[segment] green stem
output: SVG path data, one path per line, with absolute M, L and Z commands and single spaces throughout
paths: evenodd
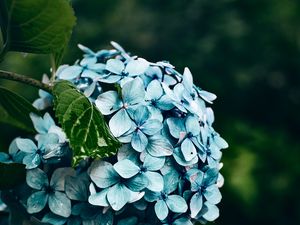
M 51 93 L 52 92 L 52 88 L 50 85 L 46 84 L 43 83 L 35 79 L 27 77 L 26 76 L 17 74 L 12 72 L 6 71 L 4 71 L 0 70 L 0 78 L 16 81 L 33 86 L 34 87 L 45 90 L 46 91 Z

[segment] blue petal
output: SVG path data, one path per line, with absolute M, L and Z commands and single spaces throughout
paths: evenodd
M 44 209 L 48 200 L 48 196 L 45 191 L 39 191 L 30 195 L 28 199 L 27 200 L 27 212 L 30 214 L 37 213 Z
M 38 154 L 32 153 L 34 154 L 29 154 L 24 157 L 23 160 L 23 164 L 27 165 L 26 166 L 26 169 L 31 169 L 35 168 L 40 165 L 41 161 L 40 155 Z
M 134 149 L 139 152 L 140 152 L 144 151 L 148 143 L 148 139 L 146 135 L 140 130 L 137 130 L 137 132 L 134 132 L 132 138 L 131 144 Z
M 45 114 L 43 118 L 33 113 L 30 113 L 30 117 L 36 130 L 37 131 L 41 134 L 46 134 L 51 126 L 55 125 L 55 123 L 51 116 L 50 117 L 49 113 L 45 113 Z
M 217 204 L 221 201 L 222 197 L 220 191 L 216 185 L 212 185 L 210 186 L 205 189 L 204 196 L 209 203 L 213 204 Z
M 62 225 L 66 223 L 67 222 L 67 218 L 62 217 L 57 215 L 50 212 L 51 213 L 47 213 L 42 219 L 42 222 L 45 223 L 51 224 L 54 225 Z
M 164 165 L 165 161 L 165 157 L 154 157 L 149 154 L 145 154 L 147 155 L 145 156 L 143 165 L 147 170 L 152 171 L 156 171 L 161 169 Z
M 218 135 L 216 135 L 215 137 L 214 135 L 214 139 L 213 137 L 215 144 L 216 142 L 216 145 L 222 149 L 228 148 L 228 144 L 223 138 Z
M 95 54 L 92 50 L 85 46 L 81 44 L 78 44 L 78 47 L 84 52 L 89 55 L 94 55 Z
M 165 174 L 163 178 L 164 182 L 164 192 L 168 194 L 172 193 L 173 192 L 177 189 L 179 178 L 179 177 L 178 173 L 174 172 L 170 172 L 166 174 Z
M 124 159 L 128 159 L 135 163 L 136 165 L 139 161 L 139 153 L 136 152 L 130 145 L 131 144 L 124 144 L 126 145 L 122 145 L 117 154 L 117 158 L 119 162 L 120 161 Z
M 163 90 L 161 86 L 161 84 L 158 80 L 154 80 L 150 82 L 147 87 L 146 98 L 150 100 L 158 100 L 163 94 Z
M 169 129 L 170 132 L 173 137 L 179 139 L 181 135 L 181 133 L 186 131 L 185 129 L 183 120 L 180 118 L 169 118 L 168 117 L 167 122 Z
M 24 152 L 29 153 L 35 153 L 37 151 L 37 147 L 32 140 L 28 139 L 17 138 L 16 140 L 16 144 L 19 149 Z
M 160 109 L 153 106 L 152 105 L 148 105 L 149 113 L 150 111 L 151 117 L 149 118 L 157 120 L 161 122 L 163 121 L 163 118 L 162 113 Z
M 44 187 L 50 186 L 49 185 L 48 178 L 46 173 L 40 169 L 39 168 L 35 168 L 37 169 L 27 170 L 26 177 L 26 181 L 28 185 L 29 186 L 34 189 L 40 190 Z
M 0 153 L 0 162 L 5 163 L 7 163 L 11 161 L 10 158 L 10 157 L 7 153 L 1 152 Z
M 140 168 L 131 161 L 127 159 L 125 159 L 123 160 L 118 162 L 113 166 L 117 173 L 122 177 L 127 179 L 132 177 L 138 173 L 140 172 Z
M 209 107 L 207 108 L 206 109 L 206 118 L 208 119 L 206 119 L 209 126 L 211 126 L 213 123 L 215 119 L 214 117 L 214 113 L 212 109 Z
M 173 222 L 173 224 L 171 225 L 193 225 L 193 224 L 188 218 L 184 217 L 177 219 Z
M 210 103 L 212 103 L 212 101 L 213 101 L 218 97 L 214 94 L 203 90 L 199 90 L 201 91 L 198 91 L 199 95 L 206 101 Z
M 150 119 L 146 121 L 140 128 L 143 132 L 144 133 L 148 135 L 153 135 L 157 133 L 161 130 L 163 126 L 161 122 L 158 120 L 154 119 Z
M 146 189 L 144 199 L 149 202 L 153 202 L 158 200 L 160 198 L 161 194 L 160 192 L 154 192 L 147 190 Z
M 162 220 L 166 219 L 166 216 L 167 218 L 169 212 L 168 208 L 166 204 L 163 200 L 158 200 L 160 201 L 157 201 L 154 208 L 155 210 L 155 212 L 157 216 L 160 220 Z
M 219 172 L 218 169 L 214 168 L 211 168 L 207 170 L 204 175 L 203 182 L 205 186 L 209 186 L 215 183 L 217 180 Z
M 48 204 L 50 209 L 54 214 L 64 217 L 69 217 L 71 214 L 71 203 L 70 199 L 65 195 L 67 194 L 57 191 L 55 193 L 50 195 Z
M 192 136 L 196 136 L 200 134 L 200 125 L 197 117 L 195 116 L 188 116 L 186 119 L 185 124 L 187 133 L 188 132 L 190 132 L 194 135 Z
M 60 168 L 56 169 L 53 173 L 50 181 L 50 185 L 54 190 L 59 191 L 64 191 L 65 189 L 65 180 L 67 176 L 75 176 L 75 170 L 73 168 L 69 168 L 68 167 L 64 168 Z
M 192 160 L 188 161 L 186 161 L 184 157 L 180 148 L 176 148 L 175 147 L 173 156 L 177 163 L 182 166 L 190 166 L 196 164 L 198 161 L 198 157 L 194 157 Z
M 119 181 L 120 177 L 119 176 L 110 163 L 104 161 L 96 160 L 92 163 L 92 164 L 89 169 L 89 174 L 93 182 L 100 188 L 106 188 L 115 184 Z
M 193 78 L 190 70 L 186 67 L 185 67 L 183 75 L 183 83 L 188 92 L 191 92 L 193 89 Z
M 171 99 L 166 95 L 162 96 L 157 102 L 157 107 L 163 110 L 169 110 L 175 107 L 174 106 L 174 105 Z
M 107 194 L 109 190 L 108 188 L 106 189 L 105 189 L 100 192 L 93 194 L 89 196 L 88 201 L 90 204 L 95 205 L 106 207 L 110 205 L 109 204 L 107 198 Z
M 121 74 L 124 69 L 124 63 L 121 61 L 117 59 L 109 59 L 106 64 L 106 70 L 107 70 L 115 74 Z
M 205 202 L 204 204 L 206 208 L 206 211 L 203 216 L 204 219 L 211 222 L 215 220 L 219 217 L 219 209 L 215 205 L 208 203 L 210 202 Z
M 178 195 L 169 195 L 166 201 L 166 203 L 168 207 L 172 212 L 177 213 L 183 213 L 187 211 L 188 207 L 186 202 L 183 197 L 182 197 Z
M 117 184 L 110 188 L 107 194 L 107 199 L 110 205 L 115 211 L 119 211 L 130 199 L 130 191 L 127 187 L 122 184 Z
M 145 92 L 144 86 L 142 80 L 139 78 L 134 79 L 134 80 L 127 83 L 123 86 L 122 93 L 124 104 L 126 103 L 130 105 L 140 103 L 144 100 Z
M 115 137 L 118 137 L 122 135 L 128 131 L 131 127 L 132 125 L 132 121 L 129 116 L 125 109 L 122 109 L 119 111 L 110 119 L 109 124 L 110 129 L 112 133 Z
M 130 61 L 127 65 L 125 69 L 125 72 L 129 73 L 130 76 L 137 76 L 142 74 L 145 73 L 145 72 L 149 66 L 149 64 L 145 59 L 139 58 L 140 59 Z
M 173 147 L 166 138 L 161 135 L 157 135 L 149 137 L 148 142 L 146 149 L 149 154 L 155 157 L 159 157 L 172 155 L 173 151 Z
M 87 199 L 87 195 L 88 193 L 86 184 L 84 180 L 79 178 L 80 177 L 67 176 L 65 179 L 65 192 L 69 199 L 70 198 L 72 200 L 82 201 L 86 201 Z
M 187 161 L 191 161 L 193 158 L 197 157 L 197 152 L 195 147 L 193 143 L 189 138 L 185 138 L 181 145 L 181 150 L 185 160 Z
M 145 171 L 145 176 L 146 176 L 149 182 L 147 189 L 148 189 L 155 192 L 159 192 L 163 190 L 164 184 L 163 178 L 160 173 L 148 171 L 146 173 Z
M 94 71 L 87 69 L 85 69 L 82 74 L 81 77 L 85 78 L 86 77 L 92 79 L 92 80 L 98 77 L 100 77 L 100 75 Z
M 194 194 L 191 199 L 190 202 L 191 217 L 194 218 L 195 218 L 202 208 L 203 204 L 203 200 L 202 195 L 198 192 Z
M 119 100 L 118 93 L 115 91 L 108 91 L 98 96 L 97 100 L 95 102 L 96 106 L 100 111 L 103 115 L 109 115 L 121 108 L 122 104 L 120 98 Z
M 150 113 L 147 107 L 142 105 L 143 106 L 140 106 L 135 110 L 133 115 L 133 119 L 137 125 L 141 125 L 142 124 L 148 120 L 150 116 Z
M 58 78 L 59 76 L 59 79 L 67 80 L 71 80 L 77 78 L 79 76 L 83 69 L 81 66 L 77 65 L 72 65 L 74 66 L 69 66 L 64 69 L 60 72 Z
M 125 183 L 125 184 L 130 190 L 134 192 L 138 192 L 146 188 L 149 184 L 149 182 L 147 178 L 144 173 L 140 173 L 142 174 L 139 174 L 130 179 L 128 179 Z

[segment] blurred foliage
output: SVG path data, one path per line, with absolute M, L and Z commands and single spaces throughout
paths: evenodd
M 78 21 L 63 63 L 73 63 L 82 54 L 75 44 L 81 43 L 95 49 L 107 48 L 110 40 L 118 41 L 125 49 L 153 61 L 164 59 L 171 61 L 181 72 L 186 65 L 190 68 L 199 86 L 218 95 L 218 98 L 213 106 L 216 116 L 215 128 L 230 143 L 230 148 L 224 151 L 224 167 L 222 171 L 225 177 L 225 185 L 222 191 L 221 215 L 215 224 L 226 225 L 253 225 L 266 224 L 279 225 L 300 224 L 300 194 L 299 190 L 300 178 L 300 141 L 298 137 L 300 130 L 300 55 L 300 5 L 298 0 L 192 0 L 188 1 L 174 0 L 129 0 L 125 1 L 117 0 L 73 0 L 73 4 Z M 9 53 L 8 58 L 0 65 L 1 69 L 7 69 L 41 78 L 43 73 L 49 73 L 50 62 L 47 56 L 24 55 Z M 1 125 L 1 134 L 0 147 L 6 149 L 10 141 L 16 136 L 25 134 L 10 127 Z M 37 97 L 37 90 L 9 81 L 0 81 L 3 85 L 11 87 L 24 96 L 31 100 Z

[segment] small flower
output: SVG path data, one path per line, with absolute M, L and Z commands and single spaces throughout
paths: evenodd
M 50 115 L 49 113 L 45 113 L 43 117 L 41 117 L 33 113 L 30 113 L 30 117 L 33 123 L 34 127 L 38 133 L 42 135 L 50 133 L 52 134 L 56 134 L 57 135 L 59 139 L 59 143 L 65 143 L 66 141 L 66 136 L 65 134 L 60 127 L 56 126 L 54 121 Z M 38 139 L 40 135 L 38 135 L 37 134 L 36 139 Z
M 152 80 L 156 80 L 165 84 L 169 86 L 171 85 L 175 85 L 177 82 L 177 78 L 174 78 L 175 75 L 171 74 L 173 73 L 168 73 L 172 70 L 172 72 L 174 71 L 170 64 L 167 64 L 163 62 L 158 62 L 157 64 L 153 63 L 151 64 L 152 66 L 148 68 L 142 78 L 146 84 L 149 84 Z
M 203 90 L 193 84 L 193 78 L 191 73 L 189 69 L 186 67 L 184 70 L 182 82 L 184 86 L 187 93 L 186 93 L 185 97 L 191 101 L 191 99 L 194 100 L 199 96 L 200 97 L 206 101 L 210 103 L 212 103 L 212 101 L 216 99 L 217 96 L 214 94 Z
M 134 112 L 132 116 L 133 123 L 131 128 L 132 132 L 127 132 L 124 138 L 122 139 L 128 139 L 128 142 L 132 141 L 131 142 L 132 147 L 137 151 L 140 152 L 144 151 L 146 147 L 148 144 L 148 137 L 157 133 L 162 129 L 162 123 L 158 120 L 154 119 L 150 119 L 151 115 L 147 107 L 145 106 L 139 106 Z M 126 137 L 128 136 L 132 137 L 129 139 Z
M 156 192 L 162 191 L 163 187 L 163 179 L 161 174 L 154 171 L 157 171 L 163 167 L 165 160 L 164 158 L 159 158 L 153 157 L 149 155 L 146 155 L 143 163 L 136 163 L 127 159 L 117 162 L 114 166 L 114 168 L 120 176 L 127 179 L 130 178 L 135 177 L 132 179 L 137 180 L 146 180 L 141 182 L 143 183 L 147 183 L 148 181 L 147 189 Z
M 65 67 L 57 72 L 57 76 L 59 79 L 66 80 L 74 80 L 79 78 L 80 77 L 95 77 L 99 76 L 103 73 L 104 65 L 105 64 L 99 63 L 95 63 L 92 61 L 88 59 L 82 59 L 79 64 L 77 64 L 70 66 Z
M 192 160 L 196 157 L 197 157 L 197 149 L 200 149 L 199 137 L 200 131 L 200 126 L 197 117 L 193 115 L 189 115 L 184 120 L 180 118 L 168 118 L 167 121 L 171 135 L 175 138 L 179 140 L 178 142 L 180 145 L 181 151 L 185 161 L 188 162 Z
M 32 140 L 28 139 L 17 138 L 16 140 L 16 144 L 19 150 L 25 153 L 26 153 L 22 161 L 26 166 L 26 169 L 31 169 L 35 168 L 40 165 L 40 163 L 44 160 L 54 157 L 59 157 L 63 154 L 60 150 L 60 148 L 59 139 L 57 135 L 52 133 L 41 135 L 40 135 L 38 139 L 38 143 L 37 147 L 36 145 Z
M 70 175 L 74 175 L 75 171 L 70 168 L 60 168 L 55 170 L 52 175 L 51 179 L 49 184 L 47 175 L 45 172 L 38 168 L 30 170 L 27 171 L 26 180 L 27 184 L 32 188 L 37 191 L 31 194 L 27 200 L 27 210 L 29 214 L 37 213 L 44 209 L 47 203 L 50 209 L 54 214 L 64 217 L 69 217 L 71 214 L 71 202 L 69 198 L 63 193 L 65 185 L 64 184 L 66 176 Z
M 132 121 L 131 117 L 136 107 L 144 101 L 145 91 L 142 81 L 138 78 L 125 84 L 122 89 L 122 99 L 120 99 L 116 91 L 109 91 L 99 95 L 95 103 L 97 107 L 103 115 L 109 115 L 115 112 L 117 113 L 110 119 L 109 124 L 110 129 L 112 133 L 115 137 L 119 137 L 129 130 L 132 126 Z M 122 124 L 122 126 L 119 125 Z
M 152 80 L 148 85 L 146 89 L 146 93 L 145 98 L 147 105 L 151 114 L 151 118 L 156 119 L 163 121 L 162 111 L 171 110 L 174 106 L 172 103 L 171 99 L 166 95 L 164 95 L 163 89 L 159 81 L 157 80 Z
M 126 83 L 136 77 L 141 75 L 145 73 L 146 69 L 149 67 L 149 63 L 145 60 L 141 58 L 137 58 L 139 59 L 131 60 L 126 64 L 120 60 L 118 59 L 110 59 L 107 61 L 105 69 L 111 73 L 103 80 L 103 82 L 110 83 L 115 83 L 120 82 L 122 88 L 125 83 Z
M 26 153 L 20 151 L 16 144 L 16 139 L 14 139 L 9 146 L 9 148 L 8 153 L 2 152 L 0 152 L 0 162 L 5 163 L 11 163 L 15 162 L 18 163 L 22 163 L 22 161 Z
M 110 163 L 103 161 L 94 161 L 91 166 L 89 170 L 89 175 L 92 180 L 98 187 L 104 189 L 97 193 L 93 186 L 90 188 L 91 194 L 89 197 L 89 203 L 93 205 L 97 205 L 106 207 L 110 205 L 115 211 L 118 211 L 124 207 L 127 203 L 139 200 L 140 196 L 142 197 L 139 192 L 145 188 L 148 184 L 148 181 L 143 179 L 124 178 L 118 174 L 114 168 Z M 135 172 L 133 171 L 129 171 L 128 174 Z
M 175 213 L 184 213 L 187 211 L 188 207 L 186 202 L 182 196 L 174 194 L 171 194 L 177 187 L 176 179 L 174 179 L 173 174 L 168 174 L 164 176 L 164 188 L 162 192 L 146 192 L 145 199 L 150 202 L 152 202 L 156 201 L 154 208 L 157 216 L 160 220 L 165 220 L 169 213 L 169 210 Z
M 190 200 L 190 203 L 191 217 L 194 218 L 196 217 L 202 208 L 204 200 L 205 201 L 206 200 L 209 204 L 218 204 L 221 200 L 221 195 L 219 190 L 216 184 L 218 177 L 219 171 L 216 169 L 209 168 L 204 174 L 202 171 L 198 170 L 190 170 L 188 173 L 188 179 L 191 183 L 191 191 L 193 194 Z M 203 199 L 204 196 L 205 200 Z

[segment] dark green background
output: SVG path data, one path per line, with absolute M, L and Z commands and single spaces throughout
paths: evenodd
M 145 0 L 141 1 L 135 0 L 74 0 L 73 4 L 78 19 L 69 48 L 64 59 L 64 63 L 72 63 L 82 55 L 75 44 L 81 43 L 95 49 L 107 48 L 110 40 L 118 41 L 125 49 L 152 61 L 167 59 L 181 72 L 186 65 L 191 69 L 197 85 L 219 95 L 213 106 L 216 117 L 215 127 L 229 143 L 230 148 L 224 151 L 224 167 L 222 171 L 225 177 L 225 185 L 222 189 L 223 200 L 220 206 L 221 215 L 215 224 L 224 225 L 279 225 L 300 224 L 300 146 L 300 119 L 299 115 L 300 93 L 300 2 L 295 0 L 218 0 Z M 49 73 L 49 57 L 10 53 L 0 68 L 34 76 L 39 79 L 43 73 Z M 13 137 L 24 134 L 6 125 L 0 125 L 1 136 L 0 147 L 6 149 Z M 0 81 L 4 85 L 12 88 L 31 100 L 37 97 L 37 90 L 17 83 Z

